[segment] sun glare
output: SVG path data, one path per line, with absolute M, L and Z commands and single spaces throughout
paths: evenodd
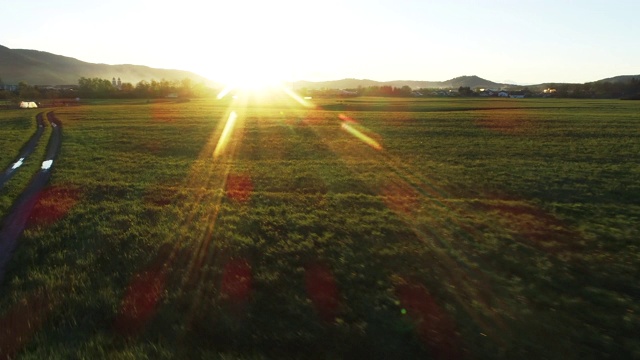
M 237 118 L 237 114 L 235 111 L 231 111 L 217 145 L 215 149 L 213 154 L 214 158 L 218 158 L 224 151 L 231 137 L 232 132 Z
M 239 71 L 234 75 L 227 79 L 223 80 L 224 84 L 228 87 L 235 89 L 253 91 L 260 91 L 275 87 L 279 87 L 283 82 L 281 78 L 265 72 L 259 72 L 251 71 L 247 69 L 247 71 Z
M 247 56 L 242 56 L 239 54 L 233 59 L 225 59 L 223 69 L 215 69 L 222 74 L 216 78 L 228 88 L 241 90 L 258 91 L 280 86 L 285 83 L 287 78 L 285 64 L 277 58 L 252 58 L 248 61 Z
M 259 36 L 251 32 L 247 32 L 240 35 L 246 41 L 229 44 L 224 53 L 214 58 L 203 59 L 199 66 L 202 70 L 196 71 L 231 90 L 238 91 L 249 91 L 253 92 L 282 87 L 295 76 L 295 58 L 289 53 L 282 50 L 287 39 L 269 39 L 253 38 Z

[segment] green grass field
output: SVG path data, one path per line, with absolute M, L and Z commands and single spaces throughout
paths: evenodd
M 54 109 L 63 124 L 63 142 L 50 185 L 41 195 L 0 289 L 0 354 L 30 358 L 506 358 L 640 358 L 640 247 L 640 103 L 606 100 L 504 99 L 325 99 L 308 108 L 290 99 L 245 100 L 241 98 L 185 102 L 108 102 Z M 8 164 L 35 128 L 35 112 L 0 111 L 1 147 L 0 164 Z M 25 185 L 31 175 L 27 171 L 11 181 L 13 189 Z M 3 209 L 20 191 L 1 192 Z
M 6 110 L 0 111 L 0 153 L 0 172 L 3 172 L 14 164 L 18 160 L 18 156 L 23 146 L 35 132 L 37 124 L 35 118 L 37 113 L 42 112 L 35 109 L 23 109 L 19 110 Z M 14 201 L 24 189 L 30 179 L 32 174 L 40 168 L 42 159 L 46 146 L 46 139 L 48 139 L 50 127 L 46 126 L 41 140 L 31 156 L 23 161 L 25 162 L 20 166 L 21 170 L 16 172 L 11 179 L 4 187 L 0 188 L 0 219 L 4 218 Z

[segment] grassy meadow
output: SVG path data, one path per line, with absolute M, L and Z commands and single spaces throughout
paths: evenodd
M 12 166 L 18 159 L 20 151 L 37 129 L 36 116 L 40 111 L 37 109 L 22 109 L 20 110 L 4 110 L 0 112 L 0 155 L 0 172 L 3 172 Z M 45 152 L 47 140 L 50 132 L 50 127 L 46 125 L 45 130 L 34 152 L 24 162 L 20 167 L 20 171 L 15 172 L 12 177 L 0 190 L 0 219 L 4 218 L 15 200 L 24 189 L 28 183 L 33 173 L 39 170 Z M 46 120 L 44 124 L 49 124 Z
M 307 107 L 289 98 L 256 99 L 239 97 L 220 100 L 97 102 L 93 104 L 53 109 L 63 124 L 63 141 L 50 184 L 41 194 L 0 289 L 0 354 L 28 359 L 57 358 L 531 358 L 640 358 L 640 247 L 640 103 L 608 100 L 506 99 L 392 99 L 382 98 L 322 99 Z M 35 111 L 0 111 L 1 148 L 0 165 L 8 165 L 35 128 Z M 6 211 L 34 170 L 22 169 L 0 194 L 2 211 Z M 30 160 L 38 165 L 48 131 Z

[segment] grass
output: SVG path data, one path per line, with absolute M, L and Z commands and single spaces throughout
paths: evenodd
M 0 168 L 4 170 L 9 164 L 13 162 L 23 144 L 27 142 L 31 135 L 35 132 L 36 126 L 35 116 L 40 111 L 30 110 L 21 110 L 6 110 L 2 111 L 2 117 L 0 117 L 0 124 L 2 131 L 2 135 L 0 138 L 0 147 L 7 150 L 0 152 Z
M 0 138 L 0 148 L 8 150 L 0 152 L 0 171 L 4 172 L 7 168 L 15 162 L 22 148 L 36 130 L 37 126 L 35 115 L 41 111 L 29 110 L 11 110 L 7 111 L 3 111 L 0 120 L 0 127 L 2 134 Z M 47 126 L 35 150 L 25 161 L 18 171 L 16 171 L 10 180 L 0 190 L 0 218 L 4 218 L 15 200 L 24 189 L 30 180 L 32 176 L 40 167 L 45 154 L 48 139 L 51 128 Z
M 265 357 L 482 358 L 630 358 L 640 356 L 638 304 L 640 257 L 638 247 L 640 120 L 637 104 L 619 101 L 458 99 L 419 100 L 360 98 L 344 100 L 320 100 L 316 110 L 283 99 L 131 103 L 107 102 L 55 110 L 63 122 L 63 145 L 50 185 L 42 195 L 0 290 L 0 352 L 28 358 L 59 357 L 178 357 L 261 358 Z M 225 149 L 216 150 L 232 109 L 238 115 Z M 17 113 L 1 112 L 4 125 Z

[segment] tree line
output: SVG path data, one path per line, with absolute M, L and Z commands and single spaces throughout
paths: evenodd
M 92 78 L 81 77 L 78 81 L 78 86 L 72 87 L 49 86 L 45 87 L 29 85 L 25 82 L 20 82 L 17 87 L 7 90 L 0 86 L 0 95 L 0 99 L 21 100 L 32 100 L 78 98 L 152 98 L 175 97 L 185 98 L 215 96 L 215 91 L 202 83 L 195 83 L 190 79 L 186 78 L 179 81 L 170 81 L 163 79 L 159 81 L 153 80 L 149 81 L 143 80 L 134 85 L 126 82 L 116 86 L 109 80 L 96 77 Z M 1 78 L 0 85 L 3 85 Z
M 106 79 L 81 77 L 78 82 L 78 96 L 84 98 L 152 98 L 175 97 L 187 98 L 194 97 L 203 97 L 212 95 L 212 89 L 208 88 L 204 83 L 195 83 L 190 79 L 186 78 L 179 81 L 170 81 L 163 79 L 159 81 L 153 80 L 150 81 L 142 80 L 135 84 L 125 82 L 115 87 L 112 82 Z
M 604 81 L 579 84 L 547 84 L 543 87 L 519 87 L 506 92 L 515 93 L 529 97 L 583 98 L 619 99 L 624 98 L 640 98 L 640 78 L 633 78 L 625 82 L 612 82 Z M 408 86 L 399 87 L 385 86 L 368 86 L 341 90 L 333 89 L 310 89 L 302 88 L 298 90 L 302 95 L 321 97 L 332 97 L 339 96 L 343 97 L 356 96 L 404 97 L 417 96 L 423 97 L 440 96 L 451 96 L 470 97 L 481 96 L 484 92 L 479 88 L 473 89 L 467 86 L 461 86 L 456 89 L 422 88 L 418 89 L 412 89 Z
M 551 84 L 548 86 L 556 91 L 552 94 L 554 97 L 569 98 L 640 98 L 640 78 L 635 77 L 625 82 L 612 82 L 604 81 L 579 84 Z
M 23 81 L 9 90 L 4 89 L 2 81 L 0 78 L 0 99 L 10 99 L 15 101 L 30 100 L 76 98 L 161 98 L 171 96 L 184 98 L 197 97 L 209 97 L 216 96 L 217 92 L 203 83 L 194 83 L 188 78 L 178 81 L 170 81 L 163 79 L 159 81 L 153 80 L 149 81 L 143 80 L 135 84 L 125 82 L 118 86 L 114 86 L 111 80 L 96 77 L 92 78 L 80 77 L 77 88 L 69 87 L 44 87 L 32 86 Z M 640 99 L 640 78 L 632 78 L 625 82 L 613 82 L 603 81 L 580 84 L 546 84 L 548 90 L 554 90 L 546 93 L 541 89 L 522 87 L 517 91 L 527 97 L 587 98 L 617 98 Z M 441 96 L 445 89 L 412 89 L 408 86 L 397 87 L 389 86 L 369 86 L 343 90 L 331 89 L 313 90 L 302 88 L 297 91 L 302 95 L 331 97 L 366 96 L 398 97 L 421 96 Z M 457 89 L 452 89 L 457 96 L 481 96 L 481 90 L 462 86 Z
M 640 78 L 631 78 L 629 81 L 612 83 L 607 81 L 594 82 L 581 84 L 569 84 L 565 83 L 557 84 L 547 84 L 543 90 L 540 86 L 535 88 L 523 87 L 515 91 L 511 90 L 507 91 L 510 94 L 519 94 L 528 97 L 540 97 L 573 98 L 610 99 L 640 98 Z M 456 95 L 466 97 L 480 96 L 482 92 L 480 89 L 473 89 L 461 86 L 457 90 Z M 429 91 L 424 88 L 426 94 Z

